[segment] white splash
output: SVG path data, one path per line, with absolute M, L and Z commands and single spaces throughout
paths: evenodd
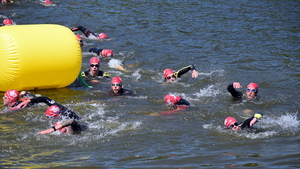
M 210 85 L 205 88 L 203 89 L 200 89 L 199 93 L 195 93 L 194 95 L 198 96 L 196 97 L 201 97 L 205 96 L 208 97 L 212 97 L 216 96 L 216 95 L 221 93 L 221 91 L 215 88 L 218 88 L 213 85 Z
M 122 61 L 115 59 L 112 58 L 108 63 L 108 66 L 111 68 L 119 68 L 117 67 L 122 66 Z

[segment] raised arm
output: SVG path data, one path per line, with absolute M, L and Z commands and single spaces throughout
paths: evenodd
M 174 71 L 174 76 L 177 77 L 179 77 L 191 70 L 192 74 L 192 78 L 196 78 L 198 77 L 198 73 L 194 65 L 192 64 L 190 65 L 189 65 L 180 69 L 175 72 Z
M 239 84 L 241 83 L 235 82 L 232 83 L 227 86 L 227 90 L 229 91 L 232 96 L 232 97 L 237 98 L 242 98 L 243 94 L 242 92 L 235 90 L 235 88 L 241 88 L 243 87 Z
M 101 53 L 103 49 L 96 48 L 94 47 L 95 48 L 91 48 L 90 47 L 89 52 L 95 53 L 99 56 L 100 56 L 100 52 Z
M 28 107 L 26 106 L 30 103 L 40 103 L 42 102 L 48 105 L 48 106 L 55 105 L 56 103 L 55 101 L 50 99 L 47 97 L 36 97 L 34 98 L 33 98 L 25 100 L 22 102 L 17 106 L 16 105 L 16 109 L 22 109 L 26 107 Z
M 44 130 L 40 132 L 36 133 L 39 134 L 46 134 L 51 133 L 64 127 L 66 127 L 72 125 L 72 123 L 75 121 L 72 119 L 65 121 L 61 123 L 57 124 L 46 130 Z

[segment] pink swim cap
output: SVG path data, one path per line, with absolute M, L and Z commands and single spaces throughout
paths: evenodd
M 100 55 L 102 56 L 100 57 L 113 57 L 114 54 L 112 50 L 108 49 L 104 49 L 102 50 Z
M 256 89 L 258 92 L 258 84 L 251 82 L 253 83 L 248 84 L 247 87 L 247 88 L 252 87 Z
M 4 19 L 3 22 L 4 25 L 12 25 L 13 24 L 11 20 L 9 19 Z
M 238 121 L 234 118 L 232 117 L 227 117 L 224 122 L 224 124 L 227 128 L 236 122 Z
M 96 63 L 99 64 L 99 62 L 100 62 L 98 57 L 92 57 L 90 60 L 90 64 Z
M 170 69 L 165 69 L 164 72 L 164 78 L 165 78 L 171 75 L 171 76 L 175 73 Z
M 45 2 L 43 3 L 47 4 L 51 4 L 53 3 L 49 0 L 45 0 Z
M 177 104 L 178 103 L 180 99 L 181 99 L 183 98 L 179 96 L 169 95 L 171 94 L 167 95 L 164 97 L 164 102 L 168 104 Z
M 18 100 L 19 96 L 19 92 L 15 90 L 10 90 L 6 91 L 6 92 L 4 96 L 8 99 L 13 102 L 16 102 Z
M 108 36 L 104 33 L 100 33 L 98 37 L 100 39 L 106 39 L 107 37 Z
M 60 108 L 58 106 L 54 105 L 50 106 L 49 106 L 46 111 L 45 114 L 48 118 L 54 118 L 59 116 L 60 114 Z
M 82 40 L 81 36 L 80 35 L 76 35 L 77 40 Z
M 119 77 L 115 77 L 111 80 L 111 84 L 115 83 L 122 84 L 122 79 Z

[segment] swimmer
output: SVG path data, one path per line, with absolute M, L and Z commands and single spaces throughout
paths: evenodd
M 175 82 L 176 80 L 176 78 L 180 77 L 184 74 L 191 70 L 192 72 L 192 78 L 196 78 L 198 77 L 198 73 L 195 67 L 191 64 L 192 65 L 189 65 L 180 69 L 175 72 L 172 71 L 174 70 L 168 69 L 170 68 L 164 70 L 164 82 Z
M 240 123 L 238 123 L 236 119 L 232 117 L 227 117 L 224 122 L 225 127 L 226 129 L 230 129 L 234 131 L 240 131 L 246 129 L 251 130 L 254 124 L 258 122 L 258 120 L 262 118 L 263 114 L 261 113 L 255 113 L 253 116 Z
M 112 50 L 108 49 L 91 48 L 90 50 L 89 48 L 89 52 L 92 52 L 96 54 L 101 58 L 111 59 L 114 55 L 114 52 Z
M 80 30 L 87 38 L 92 39 L 106 39 L 107 37 L 108 36 L 104 33 L 100 33 L 98 36 L 94 33 L 85 28 L 86 27 L 80 26 L 76 26 L 78 27 L 75 27 L 70 30 L 75 31 L 76 31 Z
M 58 130 L 60 133 L 67 134 L 73 132 L 73 133 L 77 133 L 83 130 L 84 128 L 83 126 L 78 123 L 75 119 L 68 119 L 68 120 L 56 122 L 51 128 L 42 131 L 37 133 L 38 134 L 44 134 L 51 133 Z M 54 119 L 62 118 L 60 117 L 64 114 L 61 114 L 61 110 L 57 105 L 53 105 L 48 107 L 45 113 L 46 117 Z
M 109 95 L 115 96 L 128 95 L 132 95 L 133 93 L 133 92 L 127 89 L 124 89 L 123 86 L 122 79 L 119 77 L 114 77 L 111 81 L 111 90 L 107 93 L 109 93 Z
M 24 91 L 23 90 L 20 94 L 18 91 L 14 90 L 10 90 L 6 91 L 3 97 L 3 105 L 7 107 L 11 110 L 17 109 L 16 107 L 24 101 L 31 98 L 35 98 L 36 96 L 28 92 Z M 32 106 L 34 104 L 28 104 L 28 107 Z
M 167 103 L 165 104 L 174 108 L 174 110 L 167 111 L 161 112 L 163 113 L 158 113 L 150 114 L 151 116 L 166 115 L 179 113 L 176 111 L 182 110 L 186 108 L 190 107 L 190 103 L 186 100 L 181 97 L 182 96 L 177 96 L 169 94 L 164 97 L 164 102 Z
M 242 88 L 241 84 L 238 82 L 234 82 L 230 84 L 227 87 L 227 89 L 234 98 L 241 99 L 245 98 L 248 99 L 259 100 L 260 97 L 256 94 L 258 94 L 258 84 L 254 83 L 253 82 L 247 85 L 246 91 L 246 95 L 245 95 L 241 92 L 236 90 L 235 88 Z
M 109 61 L 108 63 L 109 67 L 114 68 L 118 70 L 126 72 L 130 72 L 130 71 L 125 69 L 122 65 L 121 61 L 116 59 L 112 59 L 112 58 L 114 55 L 113 51 L 112 51 L 109 49 L 102 49 L 96 48 L 92 48 L 88 50 L 90 51 L 88 52 L 92 52 L 96 54 L 101 58 L 108 59 Z
M 27 98 L 22 101 L 18 101 L 19 95 L 17 91 L 15 90 L 10 90 L 6 92 L 3 98 L 4 102 L 4 105 L 8 106 L 11 110 L 17 110 L 26 108 L 39 103 L 44 103 L 48 105 L 49 106 L 55 105 L 59 107 L 61 115 L 64 116 L 68 117 L 72 119 L 78 119 L 80 118 L 76 113 L 62 105 L 61 105 L 55 101 L 47 97 L 40 96 L 38 97 L 31 97 Z
M 108 78 L 110 77 L 108 73 L 106 72 L 104 72 L 99 69 L 100 67 L 100 59 L 99 61 L 98 57 L 92 57 L 90 60 L 90 68 L 87 70 L 81 73 L 81 76 L 85 78 L 85 79 L 89 81 L 93 81 L 98 82 L 99 77 Z

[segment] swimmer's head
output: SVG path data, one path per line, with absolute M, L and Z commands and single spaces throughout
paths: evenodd
M 224 122 L 224 124 L 226 128 L 230 128 L 232 124 L 233 126 L 237 121 L 235 118 L 231 117 L 227 117 Z
M 250 88 L 256 89 L 256 92 L 258 92 L 258 84 L 251 82 L 253 83 L 251 83 L 247 85 L 247 89 Z
M 181 99 L 183 98 L 179 96 L 176 96 L 168 94 L 168 96 L 167 94 L 164 98 L 164 102 L 168 104 L 173 105 L 177 104 L 180 100 Z
M 76 35 L 76 37 L 81 47 L 83 46 L 83 42 L 81 36 L 80 35 Z
M 71 127 L 69 126 L 65 127 L 62 127 L 58 129 L 59 132 L 65 134 L 67 134 L 71 132 Z M 58 126 L 60 123 L 61 122 L 56 122 L 54 125 L 54 126 Z
M 46 111 L 45 114 L 48 118 L 55 118 L 59 117 L 59 116 L 61 112 L 60 113 L 60 108 L 58 106 L 54 105 L 50 106 L 49 106 Z
M 9 91 L 5 91 L 7 92 L 5 93 L 3 98 L 6 99 L 7 99 L 12 102 L 16 102 L 18 100 L 19 96 L 19 92 L 15 90 L 7 90 Z
M 51 4 L 53 3 L 49 0 L 45 0 L 44 3 L 47 4 Z
M 258 91 L 258 85 L 255 83 L 251 83 L 247 85 L 246 92 L 246 96 L 249 98 L 253 98 L 257 95 Z
M 3 21 L 3 25 L 8 26 L 13 24 L 12 20 L 8 19 L 4 19 Z
M 82 40 L 82 37 L 79 35 L 75 35 L 77 39 L 78 40 Z
M 122 88 L 122 81 L 120 77 L 114 77 L 111 81 L 111 89 L 113 92 L 114 93 L 118 93 Z
M 100 39 L 106 39 L 107 37 L 108 36 L 104 33 L 100 33 L 98 37 Z
M 108 49 L 103 49 L 100 54 L 101 57 L 113 57 L 114 54 L 112 50 Z
M 171 69 L 165 69 L 164 72 L 164 79 L 167 81 L 171 81 L 171 82 L 176 80 L 176 76 L 175 78 L 174 73 Z

